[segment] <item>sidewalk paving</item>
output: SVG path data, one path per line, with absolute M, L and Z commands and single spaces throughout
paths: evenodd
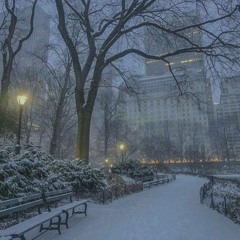
M 89 204 L 88 209 L 88 216 L 76 216 L 70 219 L 69 225 L 69 229 L 62 228 L 62 234 L 58 235 L 57 231 L 50 231 L 45 233 L 36 239 L 43 240 L 49 239 L 54 240 L 240 240 L 240 225 L 234 224 L 231 220 L 207 207 L 200 204 L 199 197 L 199 189 L 206 180 L 201 178 L 189 176 L 184 176 L 180 175 L 175 182 L 157 186 L 139 193 L 133 194 L 115 201 L 108 205 L 103 205 Z M 31 239 L 38 234 L 37 229 L 26 235 L 27 239 Z

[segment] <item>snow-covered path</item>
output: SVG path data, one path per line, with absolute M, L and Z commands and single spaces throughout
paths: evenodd
M 46 239 L 57 240 L 230 240 L 240 240 L 240 226 L 234 223 L 227 218 L 199 203 L 199 189 L 206 180 L 197 177 L 185 176 L 177 176 L 177 181 L 153 188 L 115 201 L 111 204 L 105 206 L 101 205 L 89 204 L 88 213 L 88 217 L 80 216 L 76 216 L 70 219 L 70 228 L 66 230 L 63 226 L 62 234 L 58 235 L 57 231 L 50 231 L 37 238 L 40 240 Z M 29 235 L 36 236 L 37 230 Z

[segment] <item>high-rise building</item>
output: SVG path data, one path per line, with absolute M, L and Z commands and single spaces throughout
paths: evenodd
M 210 82 L 205 73 L 203 56 L 198 53 L 186 53 L 178 56 L 174 56 L 168 59 L 174 75 L 170 73 L 168 64 L 162 61 L 146 59 L 146 75 L 138 80 L 138 88 L 143 93 L 137 100 L 132 97 L 127 97 L 125 109 L 125 118 L 128 123 L 144 137 L 147 131 L 156 136 L 164 137 L 168 130 L 168 136 L 175 145 L 182 144 L 185 157 L 191 153 L 196 152 L 200 153 L 202 160 L 212 155 L 211 144 L 212 139 L 208 136 L 211 131 L 213 123 L 213 106 Z M 168 39 L 164 36 L 156 32 L 147 35 L 145 43 L 147 52 L 152 55 L 159 55 L 186 47 L 181 39 L 174 38 Z M 184 33 L 192 38 L 190 39 L 199 45 L 201 41 L 201 32 L 193 27 Z M 180 92 L 180 88 L 182 92 L 182 97 Z
M 21 73 L 30 69 L 33 71 L 39 71 L 42 66 L 44 61 L 47 61 L 48 55 L 48 49 L 50 34 L 50 20 L 48 14 L 44 12 L 40 6 L 36 5 L 33 32 L 29 39 L 24 42 L 20 51 L 16 56 L 14 60 L 13 69 L 13 74 L 19 75 L 19 71 Z M 16 9 L 16 14 L 18 18 L 16 29 L 12 42 L 14 51 L 18 45 L 18 40 L 25 36 L 28 32 L 30 27 L 30 19 L 32 8 L 27 6 L 28 7 Z M 0 35 L 0 41 L 2 45 L 6 37 L 7 32 L 3 31 Z M 2 13 L 0 16 L 0 23 L 5 15 Z M 0 66 L 0 74 L 2 71 L 2 63 Z M 7 18 L 5 28 L 9 22 Z M 2 59 L 2 55 L 0 55 L 0 60 Z
M 224 79 L 221 83 L 221 88 L 220 103 L 215 106 L 215 124 L 218 135 L 221 140 L 218 145 L 219 153 L 223 159 L 229 160 L 232 159 L 240 159 L 240 85 L 239 76 L 236 77 L 231 77 Z
M 26 42 L 25 41 L 21 50 L 17 56 L 15 61 L 17 69 L 24 69 L 31 68 L 36 71 L 42 69 L 43 62 L 47 61 L 48 57 L 48 50 L 50 34 L 50 20 L 48 14 L 44 12 L 42 8 L 37 5 L 35 12 L 34 25 L 34 29 L 32 35 Z M 29 22 L 31 12 L 31 8 L 26 8 L 23 12 L 22 19 Z
M 158 30 L 151 28 L 146 28 L 145 33 L 145 48 L 148 54 L 156 56 L 160 56 L 172 53 L 176 51 L 190 47 L 194 44 L 201 45 L 202 38 L 202 34 L 200 30 L 196 28 L 190 28 L 186 30 L 181 32 L 181 35 L 186 37 L 190 41 L 186 41 L 184 38 L 171 34 L 167 34 L 164 32 L 159 32 Z M 203 67 L 203 57 L 201 53 L 196 53 L 191 52 L 187 53 L 183 53 L 166 58 L 173 71 L 183 70 L 191 68 L 200 69 Z M 169 67 L 167 62 L 157 60 L 145 59 L 145 65 L 146 75 L 161 75 L 169 71 Z M 178 23 L 173 20 L 173 26 L 179 26 L 179 28 L 184 27 L 185 22 Z M 191 12 L 192 17 L 192 21 L 198 18 L 198 14 L 195 12 Z M 193 43 L 191 46 L 189 42 Z M 186 25 L 190 25 L 187 22 Z
M 139 79 L 138 86 L 140 91 L 141 90 L 145 92 L 137 99 L 132 97 L 126 97 L 125 118 L 129 125 L 136 130 L 140 130 L 139 133 L 143 138 L 147 131 L 157 136 L 163 135 L 166 130 L 166 124 L 169 129 L 169 135 L 173 142 L 178 143 L 180 135 L 184 135 L 185 146 L 185 150 L 193 144 L 193 141 L 197 140 L 199 148 L 204 149 L 206 155 L 211 156 L 211 151 L 209 133 L 209 129 L 211 124 L 210 117 L 212 109 L 211 108 L 211 90 L 209 82 L 207 82 L 203 75 L 201 75 L 197 72 L 189 72 L 192 78 L 187 90 L 192 92 L 188 95 L 184 96 L 180 99 L 173 94 L 177 92 L 175 85 L 174 78 L 169 73 L 161 76 L 150 76 Z M 184 79 L 184 72 L 179 72 L 176 76 Z

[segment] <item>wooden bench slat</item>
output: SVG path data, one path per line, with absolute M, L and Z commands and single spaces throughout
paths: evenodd
M 0 217 L 6 216 L 12 214 L 12 213 L 21 212 L 19 211 L 25 210 L 32 207 L 40 205 L 44 203 L 43 200 L 44 199 L 39 199 L 41 200 L 38 200 L 31 202 L 15 206 L 10 208 L 5 208 L 7 209 L 0 210 Z
M 42 198 L 42 194 L 38 193 L 40 194 L 35 194 L 30 196 L 22 197 L 12 199 L 3 201 L 0 201 L 0 209 L 2 209 L 2 208 L 18 204 L 24 203 L 30 201 L 31 201 Z
M 57 200 L 64 199 L 65 198 L 73 195 L 72 191 L 71 193 L 67 193 L 60 195 L 49 197 L 46 198 L 46 202 L 49 202 Z
M 64 190 L 59 190 L 55 191 L 47 192 L 44 193 L 45 197 L 49 197 L 58 195 L 66 193 L 69 193 L 73 191 L 69 189 L 62 189 Z

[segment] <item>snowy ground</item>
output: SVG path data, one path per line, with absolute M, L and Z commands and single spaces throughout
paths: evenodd
M 115 201 L 111 204 L 105 206 L 101 205 L 89 204 L 88 213 L 88 217 L 80 216 L 76 216 L 70 219 L 69 225 L 69 229 L 62 228 L 62 234 L 58 235 L 57 231 L 49 231 L 36 239 L 43 240 L 47 239 L 56 240 L 229 240 L 239 240 L 240 232 L 240 226 L 234 223 L 230 220 L 222 215 L 199 203 L 199 189 L 206 180 L 197 177 L 185 176 L 177 176 L 177 181 L 152 188 Z M 26 235 L 27 239 L 37 235 L 37 229 Z

